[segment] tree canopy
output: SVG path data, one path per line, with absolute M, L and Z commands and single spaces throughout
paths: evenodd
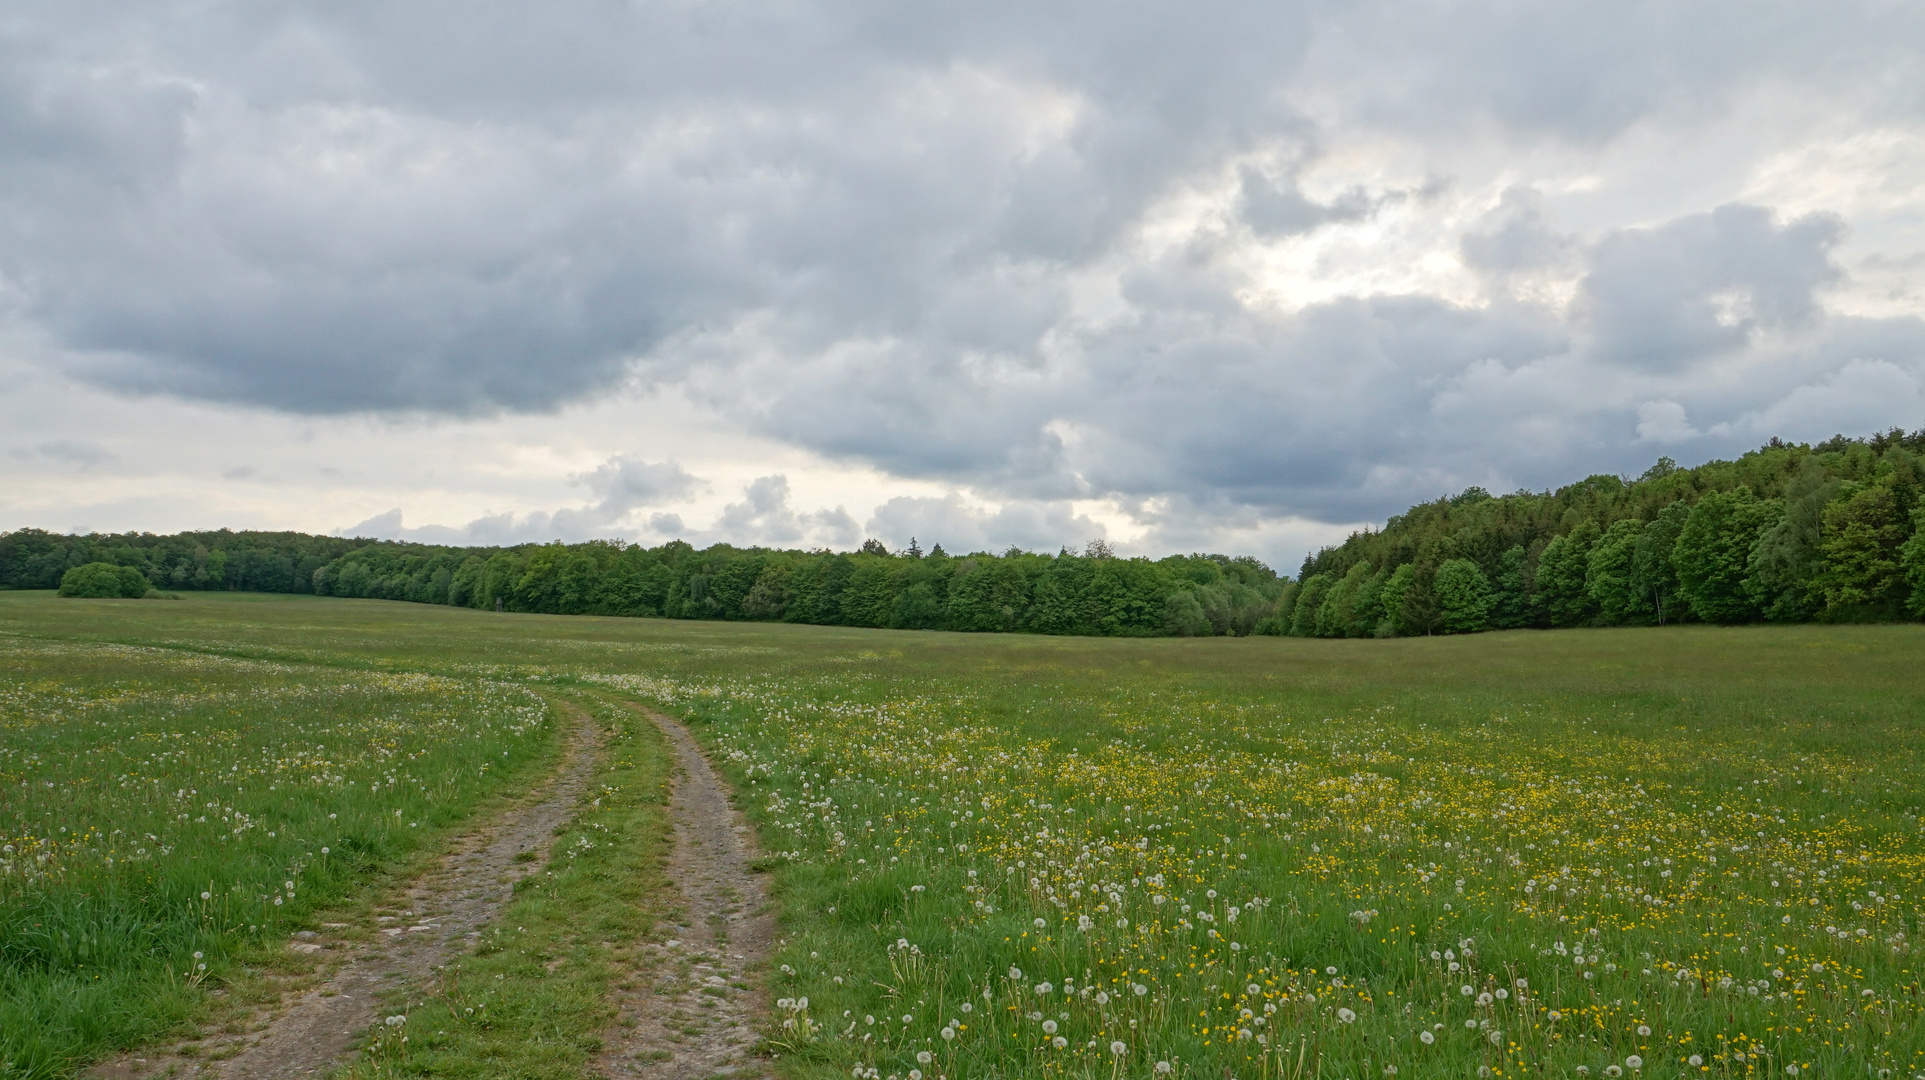
M 1291 613 L 1283 632 L 1327 636 L 1382 636 L 1504 628 L 1658 624 L 1670 622 L 1873 621 L 1925 616 L 1925 540 L 1920 540 L 1925 480 L 1925 432 L 1892 431 L 1863 440 L 1837 436 L 1815 446 L 1774 441 L 1737 459 L 1682 469 L 1665 457 L 1636 479 L 1596 475 L 1554 491 L 1493 497 L 1481 487 L 1411 508 L 1378 531 L 1362 531 L 1305 559 L 1296 595 L 1327 609 L 1343 586 L 1389 572 L 1382 618 L 1374 626 Z

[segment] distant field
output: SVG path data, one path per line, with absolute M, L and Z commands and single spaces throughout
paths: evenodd
M 23 944 L 31 912 L 71 901 L 110 914 L 138 901 L 177 913 L 159 952 L 173 971 L 187 959 L 202 877 L 222 886 L 222 934 L 273 933 L 272 889 L 349 815 L 374 840 L 430 809 L 434 784 L 455 804 L 490 753 L 532 761 L 548 730 L 518 712 L 527 689 L 578 687 L 632 694 L 690 718 L 761 824 L 789 936 L 773 986 L 770 1049 L 795 1076 L 1330 1076 L 1925 1076 L 1917 942 L 1925 892 L 1924 628 L 1913 626 L 1531 632 L 1377 642 L 1285 639 L 1070 639 L 517 615 L 365 601 L 213 594 L 175 601 L 75 601 L 0 592 L 0 833 L 73 851 L 65 884 L 16 869 L 0 879 L 6 1009 L 32 1008 L 45 979 L 146 978 L 139 948 L 100 956 Z M 266 823 L 237 833 L 172 794 L 192 779 L 197 799 Z M 404 774 L 367 755 L 385 738 L 420 755 Z M 452 738 L 467 723 L 502 745 Z M 294 777 L 297 752 L 330 762 Z

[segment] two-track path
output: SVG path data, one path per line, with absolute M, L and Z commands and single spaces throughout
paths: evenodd
M 313 935 L 289 943 L 298 952 L 341 951 L 347 954 L 325 979 L 252 1031 L 236 1036 L 216 1035 L 194 1046 L 192 1058 L 165 1052 L 123 1056 L 94 1070 L 92 1075 L 109 1080 L 167 1075 L 238 1080 L 268 1080 L 321 1076 L 346 1059 L 358 1039 L 381 1015 L 384 998 L 394 989 L 426 985 L 433 973 L 469 948 L 511 898 L 515 881 L 543 869 L 557 829 L 573 814 L 595 766 L 599 741 L 597 724 L 580 708 L 563 708 L 575 724 L 563 764 L 517 805 L 455 840 L 436 866 L 410 886 L 377 922 L 371 940 L 355 942 Z
M 683 902 L 672 937 L 646 948 L 654 954 L 647 985 L 624 992 L 618 1000 L 620 1022 L 599 1064 L 604 1077 L 646 1080 L 695 1080 L 717 1075 L 758 1075 L 763 1064 L 749 1054 L 755 1041 L 754 1020 L 762 1008 L 762 967 L 775 943 L 776 926 L 762 878 L 751 869 L 757 854 L 751 829 L 731 806 L 727 789 L 686 727 L 659 712 L 631 705 L 655 723 L 677 757 L 678 774 L 669 808 L 675 837 L 668 875 L 681 891 Z
M 563 764 L 523 801 L 456 841 L 434 869 L 413 883 L 365 942 L 310 936 L 289 945 L 298 952 L 345 951 L 326 979 L 241 1035 L 214 1034 L 203 1041 L 118 1057 L 89 1072 L 100 1080 L 143 1080 L 164 1076 L 200 1077 L 204 1080 L 276 1080 L 323 1077 L 347 1060 L 363 1033 L 382 1016 L 384 1000 L 395 990 L 424 987 L 435 972 L 466 951 L 510 900 L 516 880 L 543 870 L 555 833 L 574 814 L 597 763 L 598 726 L 584 710 L 565 705 L 576 726 Z M 643 946 L 646 963 L 614 1003 L 620 1018 L 596 1067 L 603 1077 L 643 1080 L 691 1080 L 723 1074 L 756 1075 L 762 1066 L 751 1054 L 761 1002 L 761 967 L 774 944 L 775 928 L 762 881 L 751 869 L 756 853 L 751 831 L 731 807 L 726 788 L 685 726 L 653 710 L 633 706 L 660 728 L 679 766 L 669 809 L 675 841 L 668 872 L 684 901 L 665 941 Z

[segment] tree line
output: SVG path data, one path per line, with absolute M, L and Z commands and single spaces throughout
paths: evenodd
M 893 553 L 873 539 L 853 553 L 712 546 L 701 550 L 679 541 L 651 548 L 604 541 L 478 550 L 379 545 L 354 551 L 316 573 L 314 589 L 328 595 L 378 597 L 523 612 L 789 622 L 848 626 L 1113 636 L 1247 634 L 1274 609 L 1286 582 L 1258 560 L 1212 555 L 1175 556 L 1157 561 L 1115 558 L 1102 543 L 1049 556 L 1017 550 L 952 556 L 938 545 L 925 554 L 917 544 Z
M 56 589 L 68 571 L 93 562 L 138 569 L 159 590 L 236 590 L 285 593 L 312 592 L 315 572 L 355 549 L 380 543 L 371 539 L 346 539 L 297 533 L 217 530 L 161 535 L 146 533 L 59 535 L 35 528 L 0 534 L 0 589 Z
M 1774 441 L 1738 459 L 1682 469 L 1666 458 L 1635 479 L 1599 475 L 1551 492 L 1493 496 L 1479 488 L 1423 505 L 1307 557 L 1294 582 L 1254 558 L 1193 554 L 1160 559 L 1118 558 L 1099 540 L 1080 551 L 949 554 L 939 546 L 891 551 L 874 539 L 846 553 L 667 543 L 653 548 L 610 541 L 467 548 L 277 532 L 210 532 L 66 536 L 30 529 L 0 535 L 0 588 L 65 588 L 72 595 L 138 595 L 140 579 L 163 591 L 224 589 L 374 598 L 520 612 L 764 621 L 913 629 L 1121 636 L 1261 634 L 1354 638 L 1472 632 L 1488 629 L 1709 622 L 1875 621 L 1925 617 L 1925 432 L 1894 431 L 1866 439 L 1836 437 L 1815 446 Z
M 1308 557 L 1278 613 L 1286 633 L 1302 636 L 1347 637 L 1469 632 L 1511 628 L 1708 623 L 1889 621 L 1925 617 L 1925 433 L 1894 430 L 1865 440 L 1838 436 L 1814 446 L 1773 441 L 1735 461 L 1716 461 L 1685 470 L 1666 457 L 1634 480 L 1599 474 L 1552 492 L 1492 496 L 1479 488 L 1415 507 L 1377 531 L 1364 531 Z
M 0 535 L 0 588 L 54 588 L 71 574 L 70 595 L 112 595 L 97 564 L 137 569 L 159 590 L 237 589 L 407 601 L 519 612 L 790 622 L 848 626 L 1120 636 L 1249 634 L 1274 611 L 1288 583 L 1257 559 L 1216 555 L 1181 555 L 1158 560 L 1117 558 L 1103 542 L 1051 555 L 1018 550 L 951 556 L 938 545 L 926 553 L 915 543 L 895 553 L 873 539 L 852 553 L 715 546 L 700 550 L 678 540 L 653 548 L 608 541 L 472 548 L 250 532 L 61 536 L 33 529 Z

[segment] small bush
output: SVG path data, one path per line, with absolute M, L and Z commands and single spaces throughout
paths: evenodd
M 57 595 L 64 597 L 93 598 L 142 598 L 152 587 L 146 577 L 137 568 L 120 566 L 103 562 L 94 562 L 67 570 L 60 583 Z

